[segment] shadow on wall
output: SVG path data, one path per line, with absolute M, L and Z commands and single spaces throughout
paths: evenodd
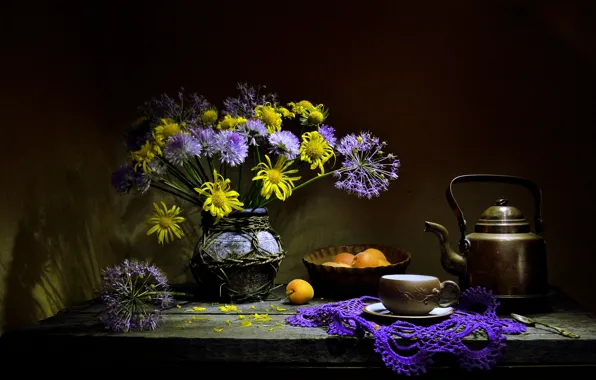
M 99 284 L 101 268 L 108 262 L 113 261 L 106 244 L 95 239 L 106 235 L 105 227 L 98 217 L 101 208 L 99 202 L 84 191 L 81 176 L 71 171 L 64 174 L 64 191 L 55 198 L 47 196 L 42 199 L 32 199 L 23 211 L 14 240 L 11 265 L 6 265 L 4 308 L 2 320 L 4 331 L 20 327 L 55 313 L 72 302 L 79 302 L 93 298 Z

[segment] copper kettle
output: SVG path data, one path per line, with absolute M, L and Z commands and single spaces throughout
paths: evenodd
M 470 174 L 454 177 L 446 191 L 447 200 L 457 218 L 460 232 L 459 241 L 459 253 L 451 248 L 447 229 L 439 224 L 426 221 L 424 231 L 434 233 L 439 239 L 441 251 L 441 262 L 444 269 L 451 274 L 458 276 L 463 287 L 481 286 L 490 289 L 495 296 L 502 298 L 524 298 L 543 297 L 548 291 L 546 243 L 540 234 L 542 230 L 541 208 L 542 194 L 540 188 L 533 182 L 524 178 L 511 176 L 487 174 Z M 535 203 L 535 216 L 534 231 L 519 209 L 510 205 L 507 199 L 499 199 L 480 215 L 472 233 L 467 234 L 467 224 L 461 209 L 453 196 L 453 184 L 465 182 L 496 182 L 518 184 L 526 187 L 532 193 Z

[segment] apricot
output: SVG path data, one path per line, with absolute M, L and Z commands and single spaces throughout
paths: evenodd
M 287 284 L 286 291 L 286 295 L 289 301 L 293 304 L 298 305 L 302 305 L 308 303 L 314 296 L 314 290 L 311 284 L 305 280 L 299 279 L 294 279 Z
M 355 255 L 347 252 L 343 252 L 334 256 L 333 261 L 333 262 L 346 264 L 350 267 L 353 260 Z
M 321 265 L 327 266 L 338 267 L 344 267 L 351 268 L 351 266 L 347 264 L 340 262 L 326 262 Z
M 377 265 L 378 266 L 388 266 L 392 264 L 388 261 L 383 259 L 379 259 Z
M 387 259 L 383 252 L 377 249 L 373 248 L 367 248 L 365 251 L 372 253 L 374 255 L 379 259 L 387 260 Z
M 375 253 L 371 252 L 365 250 L 355 255 L 352 264 L 353 268 L 376 267 L 378 265 L 379 257 Z

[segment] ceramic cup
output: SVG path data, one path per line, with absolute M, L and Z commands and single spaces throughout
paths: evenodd
M 436 307 L 448 307 L 457 303 L 461 295 L 461 291 L 457 283 L 448 280 L 442 282 L 436 277 L 424 275 L 412 274 L 393 274 L 380 277 L 378 293 L 381 302 L 388 310 L 397 315 L 423 315 L 427 314 Z M 455 298 L 445 302 L 441 302 L 443 291 L 446 287 L 450 287 L 453 291 Z

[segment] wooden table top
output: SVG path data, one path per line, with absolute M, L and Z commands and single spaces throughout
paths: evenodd
M 382 366 L 380 355 L 373 351 L 373 337 L 360 338 L 328 335 L 325 328 L 307 328 L 287 325 L 284 319 L 296 313 L 297 306 L 281 301 L 259 302 L 235 305 L 240 311 L 222 311 L 220 307 L 227 305 L 204 302 L 179 301 L 178 306 L 165 311 L 165 322 L 153 331 L 118 333 L 108 331 L 96 317 L 101 305 L 93 301 L 62 311 L 53 317 L 19 330 L 9 332 L 0 337 L 0 352 L 4 358 L 42 355 L 47 358 L 65 356 L 82 361 L 108 355 L 113 362 L 124 358 L 128 361 L 138 360 L 175 363 L 235 363 L 273 365 L 341 365 Z M 578 308 L 563 295 L 555 294 L 550 299 L 551 311 L 527 315 L 544 322 L 559 326 L 580 334 L 580 339 L 567 338 L 540 327 L 528 327 L 526 334 L 507 336 L 507 350 L 499 365 L 578 365 L 585 364 L 596 365 L 596 321 L 593 315 Z M 465 338 L 471 347 L 483 345 L 487 339 L 481 336 Z M 307 306 L 318 305 L 332 301 L 316 297 Z M 266 321 L 255 321 L 254 314 L 267 315 Z M 251 321 L 251 326 L 243 328 L 244 321 Z

